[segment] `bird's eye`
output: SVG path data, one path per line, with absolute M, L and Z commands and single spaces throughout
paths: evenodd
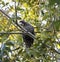
M 18 23 L 22 26 L 24 26 L 24 24 L 22 22 Z

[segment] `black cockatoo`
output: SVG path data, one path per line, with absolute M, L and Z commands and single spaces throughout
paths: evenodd
M 28 35 L 26 33 L 22 32 L 23 40 L 24 41 L 27 48 L 30 48 L 34 41 L 34 39 Z M 22 25 L 20 26 L 23 26 L 26 30 L 34 35 L 35 35 L 34 31 L 34 27 L 28 23 L 23 20 L 24 21 L 21 21 L 18 23 Z

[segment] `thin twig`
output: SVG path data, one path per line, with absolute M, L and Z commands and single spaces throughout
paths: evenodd
M 17 24 L 17 11 L 16 4 L 16 0 L 15 3 L 15 15 L 16 17 L 15 18 Z
M 11 17 L 7 15 L 4 11 L 0 9 L 0 13 L 1 11 L 7 18 L 11 19 Z
M 0 32 L 0 34 L 23 34 L 20 32 Z

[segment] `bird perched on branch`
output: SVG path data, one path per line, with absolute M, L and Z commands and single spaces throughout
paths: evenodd
M 23 38 L 23 42 L 24 41 L 27 48 L 30 48 L 32 45 L 34 41 L 34 39 L 28 35 L 28 34 L 23 32 L 22 34 Z M 23 25 L 23 29 L 24 27 L 27 31 L 28 32 L 29 32 L 34 35 L 35 35 L 34 31 L 34 27 L 28 23 L 24 21 L 20 21 L 19 24 L 21 24 L 22 27 Z

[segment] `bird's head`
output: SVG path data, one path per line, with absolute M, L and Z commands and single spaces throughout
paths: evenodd
M 24 26 L 25 25 L 25 21 L 24 20 L 19 22 L 20 24 L 20 25 Z
M 27 26 L 29 24 L 23 20 L 18 23 L 22 26 Z

